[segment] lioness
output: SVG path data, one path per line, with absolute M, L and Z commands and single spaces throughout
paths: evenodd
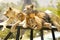
M 41 11 L 36 11 L 38 10 L 34 9 L 34 5 L 29 5 L 27 6 L 26 6 L 24 11 L 28 14 L 32 14 L 29 16 L 33 17 L 33 14 L 38 17 L 40 18 L 40 21 L 42 18 L 43 22 L 43 23 L 45 26 L 46 27 L 51 28 L 51 26 L 55 26 L 58 30 L 59 31 L 60 31 L 60 27 L 59 23 L 55 20 L 54 21 L 55 17 L 59 18 L 57 16 L 52 14 L 50 15 L 46 13 Z M 38 24 L 39 24 L 39 22 L 39 21 L 36 20 Z M 53 18 L 53 16 L 54 16 L 54 17 Z M 52 21 L 52 19 L 53 19 L 53 20 Z M 42 22 L 40 22 L 41 23 L 42 23 Z

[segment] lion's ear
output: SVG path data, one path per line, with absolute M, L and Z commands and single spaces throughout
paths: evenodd
M 9 6 L 9 10 L 12 10 L 11 6 L 10 8 Z
M 33 5 L 29 6 L 32 8 L 35 6 Z

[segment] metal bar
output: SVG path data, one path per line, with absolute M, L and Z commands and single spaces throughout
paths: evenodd
M 41 40 L 44 40 L 43 33 L 43 29 L 40 30 Z
M 33 29 L 31 29 L 30 36 L 30 40 L 33 40 Z
M 17 30 L 16 40 L 19 40 L 20 32 L 20 27 L 18 27 Z
M 30 40 L 33 40 L 33 29 L 29 28 L 24 28 L 20 26 L 16 26 L 18 27 L 16 38 L 16 40 L 19 40 L 20 33 L 20 29 L 30 29 L 31 30 L 30 35 Z M 52 34 L 53 40 L 56 40 L 55 37 L 54 31 L 57 31 L 57 28 L 53 28 L 51 29 L 47 28 L 43 28 L 40 30 L 41 34 L 41 40 L 44 40 L 43 35 L 43 30 L 51 30 Z M 9 33 L 5 38 L 4 40 L 7 40 L 10 36 L 12 33 L 10 31 Z M 9 25 L 5 27 L 10 28 L 11 28 L 11 25 Z M 2 25 L 0 25 L 0 28 L 4 26 Z
M 43 30 L 52 30 L 50 29 L 45 27 L 43 27 Z M 16 26 L 19 27 L 22 29 L 32 29 L 30 28 L 22 28 L 24 27 Z M 10 28 L 11 28 L 11 25 L 8 25 L 5 27 Z M 57 30 L 57 28 L 52 28 L 52 29 Z M 2 25 L 0 25 L 0 28 L 4 26 Z
M 6 40 L 9 38 L 12 33 L 10 31 L 9 34 L 3 39 Z
M 53 40 L 57 40 L 55 38 L 54 30 L 52 29 L 51 29 Z

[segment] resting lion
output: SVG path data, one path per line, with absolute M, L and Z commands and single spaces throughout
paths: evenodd
M 35 26 L 37 30 L 38 29 L 42 29 L 40 28 L 45 27 L 51 28 L 51 24 L 47 22 L 46 23 L 47 20 L 46 21 L 43 19 L 48 19 L 46 18 L 46 14 L 44 12 L 40 12 L 36 10 L 35 10 L 33 5 L 27 5 L 24 10 L 25 14 L 27 14 L 28 17 L 27 20 L 28 21 L 27 24 L 31 23 L 30 24 L 30 25 L 28 26 L 35 28 L 33 27 Z M 34 25 L 34 23 L 32 23 L 32 21 L 35 22 L 37 24 Z M 31 22 L 29 21 L 30 19 L 31 21 Z M 31 26 L 30 26 L 31 24 L 33 25 Z
M 20 10 L 14 9 L 10 7 L 8 9 L 6 12 L 4 12 L 4 14 L 8 19 L 6 21 L 4 21 L 5 24 L 4 25 L 5 25 L 5 27 L 3 27 L 3 29 L 9 24 L 13 23 L 12 27 L 11 27 L 11 30 L 12 32 L 15 31 L 15 30 L 12 29 L 15 29 L 17 24 L 18 25 L 20 23 L 20 25 L 23 25 L 23 23 L 20 23 L 20 22 L 24 22 L 25 21 L 24 19 L 25 19 L 25 14 L 22 13 Z M 24 20 L 24 21 L 23 20 Z M 25 25 L 25 24 L 24 24 Z M 25 26 L 24 27 L 25 27 Z
M 34 9 L 34 5 L 28 5 L 24 8 L 26 9 L 24 10 L 27 14 L 33 14 L 41 19 L 43 19 L 43 21 L 45 24 L 43 25 L 47 25 L 44 27 L 52 28 L 48 26 L 55 26 L 58 30 L 59 32 L 60 30 L 60 25 L 57 21 L 57 17 L 58 19 L 59 20 L 60 20 L 60 18 L 57 16 L 53 14 L 50 15 L 46 13 L 41 11 L 36 11 L 38 10 Z M 40 21 L 38 21 L 36 22 L 39 24 L 38 22 Z M 32 16 L 34 15 L 30 15 Z M 30 13 L 28 13 L 28 12 L 29 12 Z M 41 23 L 42 22 L 40 22 L 40 23 Z M 59 21 L 59 22 L 60 22 L 60 21 Z

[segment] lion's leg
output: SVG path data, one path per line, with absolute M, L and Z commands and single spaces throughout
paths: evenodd
M 44 22 L 44 27 L 50 28 L 51 30 L 51 25 L 52 27 L 51 23 Z
M 11 18 L 7 19 L 7 20 L 3 22 L 3 26 L 2 31 L 4 31 L 4 30 L 8 24 L 10 24 L 13 20 L 13 18 Z
M 6 23 L 2 23 L 4 24 L 2 30 L 3 32 L 5 29 L 7 24 Z
M 12 33 L 16 31 L 16 30 L 17 25 L 20 25 L 18 24 L 22 22 L 19 21 L 17 22 L 11 27 L 11 31 Z M 23 28 L 20 32 L 20 38 L 21 40 L 21 36 L 22 38 L 26 30 L 24 29 Z M 22 27 L 23 25 L 20 24 Z
M 27 28 L 27 26 L 26 19 L 24 20 L 20 23 L 18 23 L 24 27 L 22 28 Z
M 38 25 L 37 24 L 37 29 L 41 29 L 42 27 L 42 19 L 38 18 L 40 17 L 35 16 L 35 20 Z
M 15 32 L 17 25 L 19 25 L 20 21 L 17 21 L 16 23 L 12 25 L 11 30 L 11 32 Z
M 22 28 L 27 28 L 26 19 L 25 19 L 20 23 L 18 23 L 22 26 L 24 27 Z M 20 32 L 20 38 L 21 40 L 24 36 L 24 32 L 25 34 L 26 29 L 21 29 Z
M 53 21 L 54 26 L 58 29 L 59 32 L 60 30 L 60 25 L 55 21 Z

